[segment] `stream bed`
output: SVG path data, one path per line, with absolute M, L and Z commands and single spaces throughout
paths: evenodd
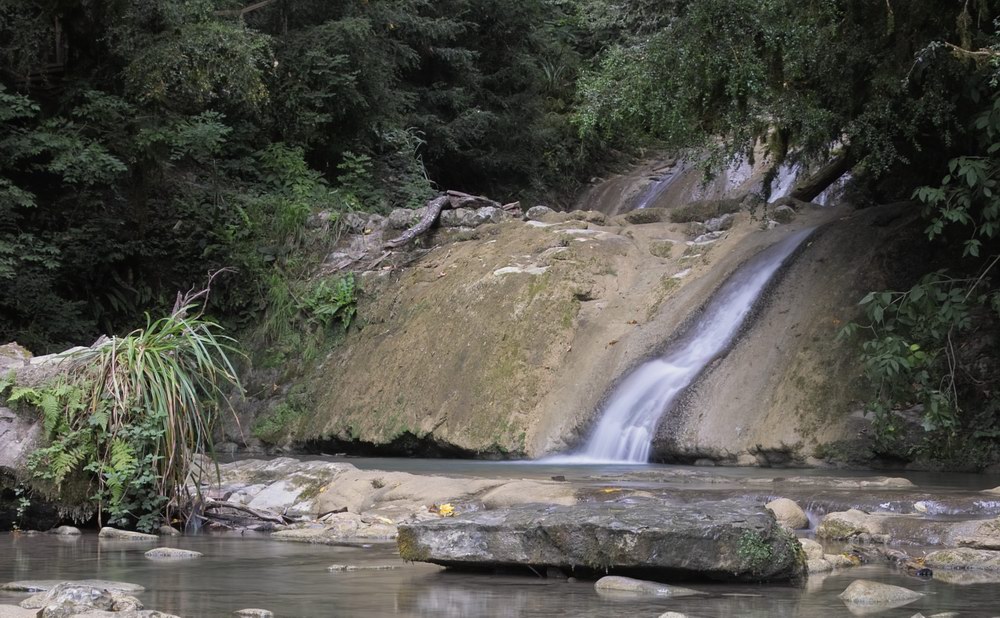
M 592 581 L 537 577 L 529 574 L 458 573 L 430 565 L 400 561 L 394 543 L 352 543 L 325 545 L 273 541 L 263 534 L 208 534 L 160 539 L 162 545 L 197 550 L 205 556 L 196 560 L 152 561 L 142 555 L 152 544 L 99 540 L 92 530 L 79 537 L 8 533 L 0 534 L 0 582 L 31 579 L 106 579 L 142 584 L 147 590 L 137 595 L 147 607 L 187 618 L 225 617 L 244 607 L 268 608 L 279 617 L 360 617 L 403 616 L 443 618 L 582 617 L 630 616 L 655 618 L 670 610 L 697 617 L 827 617 L 852 615 L 837 596 L 855 579 L 871 579 L 906 587 L 927 595 L 906 607 L 879 612 L 877 616 L 908 618 L 919 612 L 926 616 L 947 611 L 970 617 L 1000 615 L 1000 577 L 985 583 L 957 584 L 935 579 L 919 579 L 888 565 L 868 565 L 810 577 L 804 586 L 683 582 L 707 595 L 679 599 L 598 595 Z M 346 460 L 362 468 L 483 477 L 546 478 L 563 475 L 568 483 L 583 487 L 616 485 L 698 496 L 768 493 L 759 482 L 789 477 L 810 479 L 801 488 L 803 498 L 814 493 L 836 503 L 891 495 L 903 506 L 922 496 L 932 496 L 944 503 L 984 509 L 977 517 L 995 516 L 992 500 L 981 500 L 979 490 L 995 485 L 996 478 L 980 475 L 907 475 L 917 485 L 908 489 L 870 493 L 846 490 L 836 485 L 836 480 L 870 478 L 874 473 L 856 474 L 834 471 L 687 468 L 674 466 L 563 466 L 485 462 L 353 458 Z M 330 572 L 326 568 L 334 564 L 364 566 L 393 565 L 393 570 Z M 0 604 L 16 604 L 27 595 L 0 591 Z M 920 548 L 906 547 L 911 554 L 920 555 Z

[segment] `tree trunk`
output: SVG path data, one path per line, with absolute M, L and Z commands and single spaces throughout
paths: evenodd
M 811 202 L 828 187 L 852 168 L 854 161 L 849 152 L 840 155 L 809 177 L 797 184 L 788 196 L 804 202 Z

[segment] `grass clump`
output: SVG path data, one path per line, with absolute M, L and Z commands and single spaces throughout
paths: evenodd
M 179 507 L 192 479 L 196 488 L 200 470 L 193 465 L 196 456 L 212 450 L 212 431 L 225 390 L 240 385 L 229 356 L 235 352 L 235 341 L 223 334 L 219 325 L 205 317 L 195 300 L 208 290 L 179 298 L 172 313 L 122 337 L 117 336 L 66 357 L 57 378 L 33 386 L 0 383 L 0 394 L 9 389 L 8 401 L 41 410 L 47 444 L 30 455 L 27 469 L 38 486 L 57 499 L 65 496 L 64 486 L 84 483 L 100 517 L 107 516 L 107 523 L 153 529 L 163 513 Z

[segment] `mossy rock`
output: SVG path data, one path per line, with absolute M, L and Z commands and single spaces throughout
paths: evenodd
M 676 223 L 700 222 L 727 214 L 739 212 L 741 205 L 741 201 L 736 199 L 724 199 L 722 200 L 705 200 L 693 202 L 677 208 L 670 212 L 670 221 Z
M 642 209 L 635 210 L 625 214 L 624 218 L 627 223 L 636 225 L 643 224 L 657 223 L 663 221 L 665 217 L 665 210 L 657 208 Z

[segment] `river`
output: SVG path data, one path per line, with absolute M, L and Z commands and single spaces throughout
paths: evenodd
M 812 575 L 805 586 L 685 582 L 689 586 L 707 593 L 704 597 L 670 599 L 600 596 L 591 582 L 541 578 L 529 574 L 455 573 L 431 565 L 402 563 L 392 543 L 360 543 L 337 546 L 276 542 L 263 535 L 201 535 L 161 539 L 162 544 L 200 551 L 206 556 L 195 560 L 163 562 L 147 560 L 143 554 L 151 545 L 100 541 L 92 531 L 78 538 L 43 535 L 0 534 L 0 580 L 99 578 L 142 584 L 147 590 L 137 596 L 150 608 L 187 617 L 224 617 L 243 607 L 265 607 L 280 617 L 356 616 L 361 617 L 400 616 L 444 618 L 519 617 L 657 616 L 671 610 L 697 617 L 851 616 L 837 596 L 853 579 L 866 578 L 899 585 L 927 594 L 912 605 L 878 614 L 891 618 L 959 611 L 961 616 L 990 616 L 1000 609 L 996 583 L 962 585 L 913 577 L 886 565 L 867 565 L 827 575 Z M 641 486 L 679 496 L 690 495 L 766 495 L 769 491 L 753 489 L 761 480 L 777 484 L 776 474 L 787 478 L 803 495 L 815 494 L 833 501 L 862 501 L 886 496 L 902 505 L 923 497 L 967 509 L 980 502 L 993 515 L 997 508 L 976 491 L 990 485 L 990 478 L 979 475 L 908 474 L 918 487 L 869 493 L 837 487 L 836 480 L 869 478 L 873 473 L 723 468 L 709 470 L 671 466 L 563 466 L 490 462 L 351 458 L 350 463 L 370 469 L 404 469 L 415 473 L 527 478 L 565 477 L 567 482 L 585 486 Z M 328 572 L 331 564 L 398 566 L 394 570 Z M 24 595 L 0 592 L 0 604 L 18 602 Z M 906 547 L 911 554 L 920 554 L 920 548 Z

